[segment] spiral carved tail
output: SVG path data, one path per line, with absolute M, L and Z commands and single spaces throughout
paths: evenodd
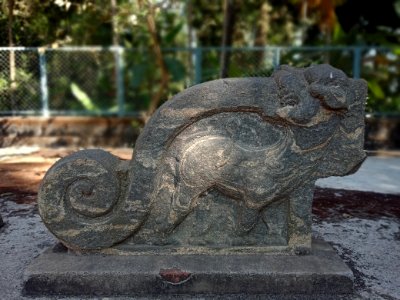
M 120 160 L 115 156 L 102 150 L 93 149 L 79 151 L 58 161 L 47 173 L 40 187 L 38 201 L 40 214 L 45 224 L 52 233 L 70 248 L 78 250 L 100 249 L 111 246 L 125 239 L 138 229 L 144 220 L 148 211 L 140 202 L 127 199 L 126 194 L 128 163 Z

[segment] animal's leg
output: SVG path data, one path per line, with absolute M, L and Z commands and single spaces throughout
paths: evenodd
M 252 188 L 252 186 L 248 185 L 245 191 L 242 192 L 242 200 L 240 201 L 239 214 L 239 219 L 237 229 L 239 233 L 244 234 L 249 232 L 256 226 L 259 221 L 260 214 L 261 210 L 271 201 L 267 201 L 268 197 L 268 194 L 266 190 L 261 190 L 256 187 Z
M 245 201 L 241 201 L 239 202 L 238 215 L 237 232 L 241 235 L 249 233 L 256 225 L 258 223 L 259 219 L 260 211 L 257 209 L 252 208 L 248 207 L 245 203 Z
M 310 184 L 294 191 L 289 197 L 289 216 L 288 220 L 289 230 L 289 246 L 294 250 L 296 254 L 306 254 L 310 253 L 311 249 L 311 235 L 312 215 L 311 213 L 313 196 L 314 186 L 313 184 Z
M 184 182 L 178 183 L 178 185 L 173 194 L 172 199 L 170 211 L 169 213 L 165 230 L 169 232 L 179 225 L 187 216 L 191 212 L 195 205 L 195 201 L 201 193 L 205 191 L 204 187 L 194 187 L 186 185 Z
M 267 232 L 268 236 L 277 241 L 278 244 L 287 246 L 288 242 L 288 214 L 289 206 L 288 208 L 289 199 L 283 198 L 272 203 L 262 210 L 260 214 L 263 221 L 267 228 Z

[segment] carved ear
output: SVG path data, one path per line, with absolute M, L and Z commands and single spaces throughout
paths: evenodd
M 282 66 L 279 70 L 274 73 L 273 77 L 278 88 L 280 107 L 276 110 L 277 115 L 286 120 L 296 124 L 306 124 L 315 116 L 319 109 L 320 103 L 316 100 L 312 98 L 307 90 L 308 83 L 304 78 L 302 71 L 296 70 L 288 66 Z

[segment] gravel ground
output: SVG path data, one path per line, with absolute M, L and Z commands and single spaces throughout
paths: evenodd
M 333 176 L 328 178 L 317 180 L 316 185 L 323 188 L 331 188 L 351 190 L 376 192 L 381 193 L 400 194 L 400 157 L 368 157 L 367 159 L 356 173 L 345 177 L 339 177 Z
M 356 278 L 355 285 L 356 291 L 353 296 L 345 296 L 340 299 L 400 299 L 400 218 L 396 217 L 365 218 L 351 217 L 342 213 L 339 217 L 323 219 L 314 217 L 314 235 L 322 238 L 332 244 L 339 254 L 352 269 Z M 2 203 L 0 210 L 6 224 L 0 230 L 0 260 L 1 264 L 0 273 L 0 299 L 31 299 L 23 297 L 21 293 L 23 272 L 27 265 L 37 256 L 46 249 L 56 243 L 55 238 L 50 234 L 41 221 L 34 203 L 26 204 L 19 204 L 15 200 L 16 195 L 10 193 L 0 195 Z M 242 296 L 231 296 L 236 299 L 249 298 Z M 268 297 L 260 297 L 264 299 L 275 299 Z M 41 299 L 56 299 L 54 298 L 37 298 Z M 210 296 L 206 299 L 216 297 Z M 304 299 L 300 297 L 295 299 Z
M 364 299 L 400 299 L 400 219 L 382 217 L 381 219 L 373 220 L 355 218 L 338 222 L 322 222 L 314 225 L 314 229 L 315 233 L 326 241 L 332 244 L 342 258 L 352 270 L 356 278 L 355 285 L 358 296 Z

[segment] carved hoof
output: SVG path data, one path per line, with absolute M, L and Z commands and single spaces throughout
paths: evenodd
M 242 204 L 239 210 L 239 222 L 238 222 L 236 230 L 238 235 L 243 235 L 247 234 L 255 227 L 258 222 L 260 214 L 259 210 L 249 208 Z
M 124 172 L 121 168 L 123 163 L 116 157 L 102 150 L 82 150 L 58 161 L 47 173 L 40 188 L 38 200 L 39 212 L 45 224 L 54 235 L 70 248 L 77 249 L 98 249 L 111 246 L 125 239 L 135 231 L 144 220 L 147 210 L 137 202 L 133 203 L 125 199 L 125 193 L 121 188 L 125 185 L 118 179 L 128 176 L 118 176 L 118 172 Z

